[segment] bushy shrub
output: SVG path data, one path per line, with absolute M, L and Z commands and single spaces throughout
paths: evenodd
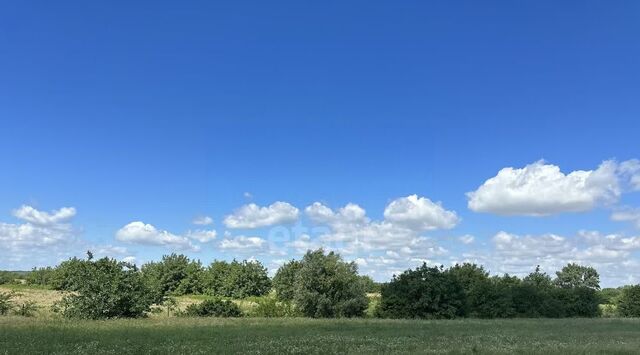
M 242 317 L 242 312 L 238 306 L 231 301 L 219 299 L 212 299 L 210 300 L 206 300 L 198 304 L 192 304 L 187 307 L 184 312 L 181 313 L 182 316 L 203 317 Z
M 77 273 L 72 276 L 84 281 L 74 285 L 74 293 L 65 296 L 62 301 L 56 304 L 55 310 L 61 312 L 65 317 L 74 318 L 99 319 L 125 317 L 142 317 L 148 312 L 153 301 L 151 295 L 135 265 L 106 258 L 95 261 L 90 259 L 81 261 L 81 267 L 77 267 Z
M 445 272 L 442 267 L 429 267 L 425 264 L 413 270 L 408 270 L 401 274 L 393 277 L 392 281 L 382 287 L 382 297 L 379 308 L 379 314 L 384 317 L 395 318 L 427 318 L 431 319 L 454 318 L 464 315 L 465 296 L 463 288 L 457 278 L 451 273 Z
M 281 301 L 274 297 L 262 297 L 255 301 L 256 304 L 252 307 L 250 312 L 250 316 L 255 317 L 264 317 L 268 318 L 283 317 L 295 317 L 301 315 L 295 308 L 291 301 Z
M 640 317 L 640 285 L 633 286 L 627 286 L 622 289 L 620 297 L 618 302 L 617 309 L 619 315 L 623 317 Z
M 15 296 L 15 293 L 11 292 L 0 292 L 0 315 L 7 315 L 15 306 L 15 304 L 13 300 Z

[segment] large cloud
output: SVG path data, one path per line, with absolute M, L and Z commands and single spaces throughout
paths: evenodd
M 186 237 L 176 235 L 164 230 L 159 230 L 151 224 L 146 224 L 140 221 L 134 221 L 122 227 L 116 234 L 116 239 L 123 242 L 137 244 L 148 245 L 165 246 L 181 250 L 198 250 L 199 248 L 193 245 L 190 240 Z
M 261 207 L 252 203 L 241 207 L 232 214 L 225 217 L 223 222 L 227 228 L 236 229 L 245 228 L 250 229 L 294 222 L 298 219 L 299 211 L 297 208 L 286 202 L 282 202 L 278 201 L 266 207 Z
M 596 170 L 584 171 L 574 171 L 565 175 L 558 166 L 539 161 L 521 168 L 504 168 L 494 177 L 489 179 L 475 191 L 468 193 L 468 207 L 472 210 L 478 212 L 487 212 L 502 215 L 544 216 L 564 212 L 578 212 L 590 210 L 600 204 L 611 203 L 617 201 L 622 191 L 620 181 L 621 171 L 617 163 L 613 161 L 605 161 Z
M 380 221 L 373 221 L 368 218 L 364 209 L 356 204 L 350 203 L 334 211 L 329 207 L 317 201 L 305 209 L 307 216 L 315 223 L 328 227 L 329 231 L 320 235 L 319 241 L 322 245 L 347 254 L 354 254 L 360 252 L 381 251 L 388 250 L 392 251 L 407 248 L 413 250 L 418 250 L 424 245 L 421 233 L 427 230 L 452 228 L 459 220 L 455 212 L 446 210 L 438 203 L 434 203 L 426 198 L 413 195 L 392 200 L 386 207 L 384 213 L 385 219 Z

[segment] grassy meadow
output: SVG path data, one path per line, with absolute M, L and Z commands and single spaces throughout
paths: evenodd
M 467 319 L 453 320 L 392 320 L 368 319 L 245 318 L 233 319 L 176 317 L 160 310 L 143 319 L 92 321 L 66 320 L 51 312 L 50 306 L 62 297 L 61 292 L 46 289 L 14 285 L 0 287 L 0 291 L 14 291 L 18 293 L 17 302 L 30 300 L 40 305 L 34 317 L 0 316 L 0 354 L 102 354 L 171 353 L 175 354 L 244 353 L 267 354 L 302 353 L 520 353 L 572 354 L 597 353 L 637 353 L 640 348 L 640 319 L 595 318 L 591 319 L 510 319 L 488 320 Z M 177 298 L 179 308 L 183 309 L 189 304 L 202 301 L 207 296 L 183 296 Z M 242 301 L 234 301 L 246 312 L 251 309 L 253 302 L 250 298 Z M 376 295 L 372 294 L 370 300 L 377 301 Z
M 0 317 L 0 353 L 7 354 L 27 353 L 32 354 L 110 354 L 163 353 L 182 354 L 235 353 L 274 354 L 293 353 L 510 353 L 580 354 L 589 353 L 637 353 L 640 348 L 640 319 L 578 319 L 442 320 L 433 321 L 423 320 L 334 319 L 326 320 L 296 318 L 284 319 L 244 318 L 237 319 L 195 318 L 155 318 L 131 320 L 88 321 L 11 317 Z

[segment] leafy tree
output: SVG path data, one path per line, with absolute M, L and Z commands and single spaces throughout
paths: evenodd
M 214 261 L 207 269 L 203 278 L 205 284 L 204 288 L 207 293 L 214 296 L 226 297 L 243 298 L 251 296 L 260 296 L 269 292 L 271 285 L 271 281 L 268 276 L 266 268 L 258 261 L 246 261 L 239 262 L 234 260 L 230 263 L 223 261 Z
M 61 311 L 64 317 L 73 318 L 100 319 L 126 317 L 140 317 L 145 315 L 153 302 L 152 295 L 143 281 L 140 273 L 134 265 L 124 262 L 119 262 L 113 259 L 105 258 L 94 261 L 90 260 L 80 260 L 82 267 L 75 268 L 78 273 L 73 275 L 74 278 L 83 279 L 82 283 L 75 285 L 75 292 L 66 296 L 56 306 L 56 310 Z
M 83 276 L 86 272 L 84 269 L 86 265 L 84 260 L 75 257 L 61 263 L 55 268 L 50 280 L 50 284 L 54 290 L 76 291 L 84 282 Z
M 148 263 L 142 266 L 142 274 L 147 287 L 151 289 L 156 303 L 161 303 L 161 300 L 167 295 L 199 294 L 203 292 L 203 269 L 200 261 L 191 260 L 185 255 L 172 253 L 171 255 L 164 255 L 161 261 Z
M 295 293 L 295 280 L 297 272 L 299 271 L 302 265 L 300 261 L 292 260 L 287 263 L 281 266 L 278 270 L 273 279 L 273 287 L 276 292 L 278 299 L 285 301 L 289 301 L 293 300 Z
M 445 272 L 442 267 L 428 267 L 426 263 L 414 270 L 408 270 L 398 276 L 394 276 L 392 280 L 382 288 L 380 307 L 380 314 L 385 317 L 398 318 L 428 318 L 432 319 L 460 317 L 464 315 L 465 297 L 464 289 L 453 273 Z
M 340 256 L 333 252 L 327 254 L 321 249 L 314 251 L 308 251 L 302 259 L 300 268 L 295 273 L 294 293 L 293 302 L 303 315 L 311 317 L 349 317 L 362 316 L 367 307 L 368 301 L 363 285 L 359 280 L 356 264 L 344 262 Z
M 618 303 L 617 311 L 620 316 L 627 317 L 640 317 L 640 285 L 636 285 L 634 286 L 627 286 L 622 289 Z
M 583 266 L 574 263 L 570 263 L 564 267 L 561 271 L 556 272 L 557 276 L 555 282 L 559 287 L 566 288 L 571 288 L 584 287 L 596 290 L 600 289 L 599 282 L 599 275 L 593 267 Z

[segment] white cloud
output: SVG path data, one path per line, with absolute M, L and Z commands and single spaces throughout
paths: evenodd
M 30 268 L 35 266 L 48 265 L 58 262 L 68 257 L 84 247 L 78 236 L 78 231 L 69 223 L 75 214 L 75 207 L 66 207 L 50 212 L 40 211 L 30 206 L 24 205 L 12 212 L 14 216 L 25 221 L 17 224 L 0 222 L 0 267 L 9 268 Z
M 503 215 L 543 216 L 565 212 L 578 212 L 590 210 L 600 204 L 605 204 L 617 201 L 622 191 L 620 185 L 620 171 L 615 161 L 605 161 L 596 170 L 584 171 L 574 171 L 565 175 L 558 166 L 539 161 L 519 169 L 510 167 L 502 169 L 495 177 L 489 179 L 475 191 L 467 193 L 468 199 L 468 207 L 472 210 L 478 212 L 486 212 Z
M 199 230 L 191 231 L 191 230 L 187 232 L 185 236 L 190 239 L 198 241 L 202 243 L 206 243 L 214 240 L 217 236 L 217 232 L 214 230 Z
M 244 192 L 243 195 L 244 198 L 249 199 L 253 198 L 253 195 L 249 192 Z
M 467 235 L 460 236 L 458 239 L 464 244 L 469 245 L 467 244 L 471 244 L 475 241 L 475 237 L 472 235 L 467 234 Z
M 632 281 L 636 283 L 640 282 L 640 278 L 633 266 L 639 263 L 636 252 L 640 250 L 640 237 L 628 237 L 616 234 L 604 235 L 598 232 L 588 231 L 580 231 L 577 236 L 571 237 L 560 236 L 555 234 L 533 235 L 520 235 L 504 232 L 497 233 L 492 239 L 492 248 L 485 250 L 476 250 L 470 253 L 463 253 L 461 262 L 475 262 L 483 265 L 493 273 L 501 274 L 506 273 L 522 277 L 531 272 L 539 265 L 543 271 L 553 274 L 568 263 L 573 262 L 583 265 L 593 266 L 601 274 L 602 286 L 617 286 Z
M 640 209 L 635 209 L 626 207 L 628 208 L 619 209 L 613 212 L 611 216 L 611 220 L 616 221 L 627 222 L 631 222 L 636 228 L 640 229 Z
M 68 221 L 76 215 L 76 209 L 72 207 L 65 207 L 49 212 L 40 211 L 30 206 L 24 205 L 12 212 L 14 216 L 25 221 L 36 225 L 47 226 L 63 223 Z
M 393 201 L 385 208 L 384 213 L 385 219 L 393 223 L 406 226 L 412 229 L 420 230 L 451 229 L 457 225 L 460 219 L 454 211 L 445 210 L 440 202 L 436 203 L 425 197 L 418 197 L 416 194 L 397 199 Z
M 225 226 L 232 229 L 246 228 L 250 229 L 294 222 L 298 219 L 299 211 L 297 208 L 288 203 L 278 201 L 267 207 L 261 207 L 252 203 L 241 207 L 232 214 L 225 217 L 224 222 Z
M 196 225 L 209 225 L 213 223 L 213 219 L 211 217 L 207 216 L 198 216 L 192 220 L 192 223 Z
M 237 236 L 233 237 L 228 235 L 219 243 L 219 248 L 225 250 L 248 251 L 258 251 L 267 249 L 267 244 L 266 240 L 256 236 Z
M 619 170 L 622 176 L 626 178 L 631 186 L 632 189 L 636 190 L 640 190 L 640 160 L 635 159 L 625 161 L 620 164 Z
M 369 252 L 378 250 L 399 250 L 403 248 L 408 248 L 414 250 L 422 250 L 424 239 L 420 234 L 427 230 L 452 228 L 459 220 L 455 213 L 444 209 L 439 203 L 434 203 L 425 198 L 413 195 L 396 199 L 387 205 L 384 213 L 385 219 L 381 221 L 371 221 L 366 215 L 366 211 L 356 204 L 350 203 L 334 211 L 320 202 L 316 202 L 307 207 L 305 211 L 310 220 L 317 224 L 327 226 L 329 231 L 320 235 L 316 242 L 329 249 L 336 250 L 344 254 L 354 254 L 360 252 Z
M 188 238 L 176 235 L 164 230 L 158 230 L 153 225 L 144 223 L 140 221 L 135 221 L 126 225 L 116 232 L 116 239 L 123 242 L 146 245 L 151 245 L 164 246 L 184 250 L 198 250 L 199 248 L 193 245 Z

